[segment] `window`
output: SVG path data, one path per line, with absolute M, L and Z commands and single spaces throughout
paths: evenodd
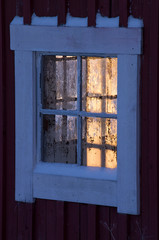
M 141 28 L 98 28 L 76 27 L 26 26 L 14 21 L 11 25 L 11 49 L 15 50 L 16 118 L 16 190 L 15 197 L 17 201 L 33 202 L 35 198 L 41 198 L 113 206 L 117 206 L 118 212 L 135 214 L 139 214 L 139 104 L 138 100 L 139 80 L 139 56 L 141 52 Z
M 37 115 L 40 127 L 37 132 L 39 135 L 37 139 L 40 139 L 39 144 L 39 157 L 42 161 L 47 162 L 78 164 L 78 165 L 99 167 L 116 168 L 117 164 L 117 58 L 103 57 L 70 56 L 48 55 L 38 54 L 40 73 L 37 77 L 38 81 L 41 81 L 38 87 L 38 106 L 39 106 Z

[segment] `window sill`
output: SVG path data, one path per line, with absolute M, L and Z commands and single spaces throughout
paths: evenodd
M 65 201 L 78 202 L 101 205 L 117 206 L 117 189 L 117 169 L 112 169 L 114 170 L 103 168 L 85 167 L 83 166 L 59 164 L 43 163 L 38 163 L 34 170 L 33 177 L 33 197 L 36 198 L 52 199 Z

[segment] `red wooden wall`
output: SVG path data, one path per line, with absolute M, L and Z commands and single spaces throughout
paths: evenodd
M 147 239 L 152 240 L 158 240 L 159 206 L 159 201 L 158 196 L 159 190 L 159 175 L 158 177 L 159 164 L 157 160 L 157 81 L 159 78 L 159 10 L 159 5 L 158 0 L 118 0 L 10 0 L 0 0 L 0 240 L 112 240 L 143 240 Z M 9 35 L 9 24 L 15 15 L 24 16 L 24 24 L 30 24 L 33 11 L 39 16 L 58 16 L 58 25 L 66 23 L 66 15 L 68 8 L 71 15 L 75 17 L 84 17 L 88 16 L 88 26 L 95 26 L 96 22 L 95 16 L 98 10 L 104 16 L 113 17 L 120 16 L 120 27 L 126 27 L 128 17 L 131 13 L 134 17 L 143 18 L 144 24 L 143 54 L 141 58 L 141 152 L 141 212 L 140 216 L 133 216 L 121 214 L 117 214 L 116 208 L 104 207 L 100 206 L 44 200 L 37 199 L 34 204 L 20 203 L 14 201 L 15 157 L 15 151 L 14 106 L 14 56 L 9 46 L 10 42 Z

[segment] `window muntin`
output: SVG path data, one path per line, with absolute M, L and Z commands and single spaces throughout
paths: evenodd
M 41 152 L 41 160 L 45 162 L 67 163 L 95 167 L 117 168 L 117 57 L 99 57 L 77 56 L 49 55 L 41 54 L 41 70 L 40 98 L 40 102 L 38 110 L 41 114 L 39 119 L 41 127 Z

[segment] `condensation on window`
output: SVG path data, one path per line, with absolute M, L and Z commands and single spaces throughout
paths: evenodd
M 82 136 L 82 144 L 81 153 L 82 159 L 81 164 L 87 166 L 113 168 L 117 168 L 117 119 L 94 117 L 82 117 L 82 111 L 85 111 L 89 113 L 102 113 L 117 114 L 117 58 L 103 57 L 82 57 L 82 107 L 81 116 L 76 117 L 60 115 L 43 115 L 42 120 L 42 157 L 43 161 L 50 162 L 64 163 L 77 164 L 77 146 L 80 136 Z M 42 57 L 42 105 L 44 109 L 73 110 L 77 110 L 77 56 L 52 56 L 48 55 Z M 82 133 L 78 136 L 77 122 L 77 118 L 81 118 L 82 124 Z
M 43 108 L 48 109 L 54 109 L 75 110 L 77 107 L 77 57 L 71 56 L 58 56 L 46 55 L 48 56 L 43 56 L 42 60 L 43 64 L 42 65 L 43 69 L 42 74 L 42 84 L 43 88 L 42 101 Z
M 95 112 L 99 113 L 103 112 L 116 114 L 117 112 L 117 58 L 113 58 L 87 57 L 83 58 L 82 60 L 83 68 L 82 80 L 83 84 L 83 102 L 82 100 L 83 110 L 84 110 L 88 112 Z
M 66 116 L 56 115 L 44 115 L 43 118 L 43 134 L 42 147 L 43 161 L 48 162 L 65 163 L 69 163 L 73 164 L 77 163 L 77 117 Z
M 94 118 L 83 118 L 83 134 L 84 136 L 82 140 L 82 148 L 83 158 L 82 165 L 87 166 L 103 167 L 112 168 L 116 168 L 117 166 L 117 121 L 116 119 Z

